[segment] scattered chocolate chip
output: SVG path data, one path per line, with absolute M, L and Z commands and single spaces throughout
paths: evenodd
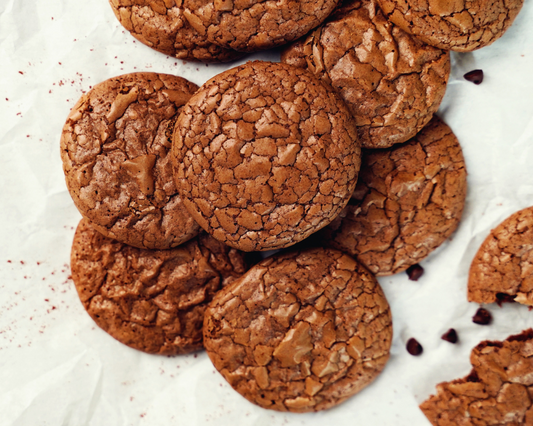
M 464 78 L 468 81 L 472 82 L 477 85 L 481 84 L 483 80 L 484 75 L 482 70 L 478 69 L 479 70 L 474 70 L 464 74 Z
M 489 325 L 492 321 L 492 317 L 491 313 L 487 310 L 483 308 L 479 308 L 476 313 L 473 317 L 473 322 L 480 325 Z
M 441 336 L 441 339 L 449 342 L 454 344 L 457 343 L 458 339 L 457 333 L 455 329 L 451 328 Z
M 415 339 L 414 338 L 410 338 L 406 344 L 406 348 L 410 355 L 417 356 L 419 355 L 423 352 L 423 348 L 419 342 Z
M 515 301 L 515 297 L 517 296 L 510 295 L 503 293 L 497 293 L 496 296 L 496 302 L 500 308 L 502 305 L 504 303 L 514 303 Z
M 418 264 L 416 264 L 411 266 L 406 270 L 409 280 L 416 281 L 423 275 L 424 271 L 424 269 Z

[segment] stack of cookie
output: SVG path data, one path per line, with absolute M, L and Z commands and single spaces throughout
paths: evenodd
M 450 67 L 448 48 L 475 49 L 492 42 L 510 25 L 520 6 L 505 4 L 506 18 L 457 5 L 429 4 L 428 22 L 422 21 L 423 7 L 413 0 L 405 13 L 399 5 L 383 2 L 381 10 L 375 0 L 300 2 L 247 2 L 192 0 L 110 0 L 117 18 L 138 40 L 162 52 L 183 59 L 216 62 L 232 61 L 247 53 L 296 41 L 282 52 L 282 63 L 252 62 L 224 71 L 199 88 L 181 77 L 150 73 L 127 74 L 100 83 L 78 101 L 63 127 L 61 151 L 68 189 L 82 216 L 72 248 L 72 273 L 81 301 L 97 324 L 124 344 L 153 354 L 180 354 L 206 347 L 212 362 L 231 385 L 247 399 L 263 407 L 283 411 L 317 411 L 336 405 L 365 387 L 380 373 L 388 359 L 392 336 L 391 310 L 375 276 L 396 274 L 419 262 L 451 235 L 459 223 L 466 194 L 466 170 L 460 146 L 451 129 L 434 115 L 445 93 Z M 254 264 L 245 253 L 275 249 L 288 249 Z M 445 31 L 446 26 L 460 26 L 463 32 Z

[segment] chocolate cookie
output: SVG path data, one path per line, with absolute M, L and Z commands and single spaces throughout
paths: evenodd
M 444 49 L 462 52 L 469 52 L 488 45 L 498 39 L 510 27 L 522 6 L 524 0 L 400 0 L 377 0 L 388 19 L 403 29 L 431 45 Z
M 444 95 L 450 70 L 449 52 L 427 45 L 388 21 L 380 10 L 375 0 L 352 0 L 347 2 L 323 25 L 313 32 L 303 41 L 299 41 L 282 52 L 281 60 L 292 65 L 305 67 L 330 84 L 341 96 L 347 104 L 356 120 L 359 138 L 363 148 L 385 148 L 397 143 L 405 142 L 421 130 L 429 121 L 438 108 Z
M 204 233 L 178 247 L 167 250 L 155 250 L 135 248 L 105 237 L 90 226 L 88 221 L 83 219 L 78 226 L 74 239 L 71 256 L 72 276 L 82 303 L 97 325 L 120 342 L 144 352 L 170 355 L 190 352 L 202 348 L 202 325 L 205 308 L 215 294 L 221 287 L 230 283 L 245 272 L 245 262 L 241 253 L 222 244 Z
M 268 250 L 290 246 L 326 225 L 344 208 L 355 186 L 360 165 L 360 151 L 355 124 L 342 100 L 309 72 L 283 64 L 256 61 L 248 63 L 219 74 L 202 86 L 185 107 L 176 124 L 173 146 L 176 184 L 192 217 L 207 231 L 217 239 L 233 247 L 246 251 Z
M 197 235 L 199 228 L 185 208 L 173 182 L 170 149 L 174 123 L 182 107 L 196 90 L 197 86 L 180 77 L 151 73 L 135 73 L 120 76 L 104 81 L 82 96 L 71 111 L 63 128 L 61 139 L 61 155 L 68 188 L 76 206 L 84 217 L 90 220 L 93 226 L 107 236 L 137 247 L 165 249 L 176 246 Z
M 533 306 L 533 206 L 513 214 L 494 229 L 490 233 L 480 247 L 472 262 L 469 273 L 468 288 L 468 301 L 482 303 L 489 303 L 512 300 L 527 305 Z
M 264 0 L 249 0 L 245 2 L 234 2 L 230 0 L 184 0 L 183 4 L 185 17 L 200 35 L 204 36 L 211 42 L 223 47 L 248 52 L 262 50 L 285 44 L 302 36 L 320 24 L 335 8 L 339 0 L 296 0 L 290 1 Z
M 137 40 L 150 47 L 165 54 L 184 60 L 196 60 L 204 62 L 227 62 L 240 58 L 244 54 L 231 50 L 222 48 L 208 41 L 205 36 L 199 34 L 188 22 L 184 15 L 184 11 L 181 5 L 182 1 L 168 0 L 155 1 L 151 0 L 110 0 L 111 6 L 118 20 Z
M 470 374 L 465 378 L 437 384 L 437 395 L 432 396 L 421 404 L 420 408 L 434 426 L 449 426 L 462 425 L 469 426 L 508 425 L 533 425 L 533 330 L 529 329 L 518 335 L 511 336 L 504 341 L 483 341 L 473 349 L 470 358 L 473 368 Z
M 383 150 L 364 150 L 360 179 L 348 206 L 319 236 L 325 244 L 352 254 L 376 275 L 391 275 L 405 270 L 410 266 L 416 264 L 442 243 L 457 227 L 463 210 L 466 193 L 466 171 L 461 148 L 454 134 L 448 126 L 435 116 L 421 132 L 407 143 Z
M 306 412 L 323 410 L 338 404 L 358 392 L 375 379 L 384 367 L 388 359 L 392 336 L 391 313 L 383 292 L 373 275 L 350 257 L 335 250 L 327 249 L 316 249 L 302 252 L 295 252 L 268 258 L 255 266 L 239 279 L 216 295 L 206 311 L 204 323 L 204 344 L 212 362 L 234 389 L 250 401 L 262 407 L 282 411 Z

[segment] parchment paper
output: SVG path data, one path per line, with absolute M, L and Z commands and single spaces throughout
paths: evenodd
M 69 110 L 82 93 L 100 81 L 126 72 L 147 71 L 174 73 L 200 84 L 229 66 L 184 63 L 156 52 L 137 42 L 120 26 L 106 0 L 82 1 L 53 0 L 42 2 L 0 0 L 0 368 L 0 425 L 100 426 L 105 425 L 330 425 L 429 426 L 417 405 L 433 392 L 438 382 L 464 376 L 470 371 L 469 352 L 481 339 L 502 339 L 533 325 L 533 314 L 527 307 L 514 304 L 487 306 L 495 318 L 492 326 L 473 325 L 471 318 L 479 306 L 465 302 L 468 267 L 479 245 L 493 227 L 514 212 L 533 203 L 533 4 L 528 0 L 512 28 L 497 43 L 473 53 L 452 55 L 453 65 L 449 86 L 439 114 L 452 128 L 462 144 L 469 172 L 467 205 L 460 227 L 453 237 L 421 263 L 426 272 L 418 282 L 409 281 L 405 273 L 380 280 L 392 307 L 394 326 L 392 356 L 382 375 L 370 386 L 341 406 L 319 414 L 284 414 L 257 408 L 235 393 L 213 367 L 205 353 L 169 358 L 144 354 L 122 345 L 97 328 L 81 306 L 71 280 L 68 262 L 74 230 L 80 218 L 66 190 L 59 154 L 59 135 Z M 404 345 L 409 337 L 416 337 L 425 349 L 420 357 L 408 355 Z M 479 87 L 463 79 L 463 73 L 478 68 L 483 69 L 486 78 Z M 453 345 L 440 339 L 440 335 L 452 326 L 458 331 L 460 343 Z M 246 59 L 279 60 L 279 52 L 253 54 Z

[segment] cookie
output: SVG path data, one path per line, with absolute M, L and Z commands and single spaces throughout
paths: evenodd
M 383 150 L 364 150 L 360 178 L 349 204 L 343 211 L 318 237 L 324 244 L 350 253 L 374 273 L 381 276 L 398 273 L 419 262 L 448 238 L 458 225 L 463 210 L 466 193 L 466 170 L 461 148 L 457 139 L 449 127 L 435 116 L 428 125 L 417 135 L 408 142 Z
M 375 0 L 352 0 L 347 2 L 324 24 L 313 32 L 304 40 L 300 40 L 282 52 L 281 61 L 292 65 L 305 67 L 332 86 L 346 102 L 356 121 L 360 141 L 363 148 L 384 148 L 409 140 L 426 125 L 437 110 L 444 96 L 450 71 L 449 52 L 429 46 L 388 21 L 379 8 Z
M 249 52 L 267 49 L 293 41 L 302 36 L 320 24 L 335 8 L 340 0 L 298 0 L 283 2 L 272 0 L 251 0 L 244 2 L 234 2 L 230 0 L 183 0 L 184 16 L 200 35 L 204 36 L 211 42 L 220 46 L 240 51 Z
M 533 425 L 533 405 L 532 401 L 533 385 L 533 329 L 528 329 L 518 335 L 511 336 L 504 341 L 483 341 L 472 350 L 470 359 L 473 369 L 467 377 L 449 382 L 437 384 L 437 394 L 432 396 L 419 406 L 433 426 L 469 425 L 476 426 L 501 425 Z
M 469 273 L 468 288 L 468 298 L 469 302 L 490 303 L 502 301 L 514 301 L 527 305 L 533 306 L 533 206 L 513 214 L 491 231 L 480 247 L 472 262 Z
M 169 355 L 191 352 L 202 348 L 202 324 L 205 309 L 215 293 L 222 287 L 229 284 L 246 271 L 243 254 L 220 243 L 204 233 L 176 248 L 165 250 L 139 249 L 105 237 L 90 226 L 88 220 L 82 219 L 76 231 L 71 254 L 72 277 L 83 305 L 98 326 L 122 343 L 144 352 Z
M 330 222 L 346 205 L 355 186 L 360 165 L 360 151 L 355 124 L 342 100 L 309 72 L 283 64 L 256 61 L 231 69 L 216 76 L 201 87 L 185 107 L 176 124 L 173 145 L 176 184 L 190 213 L 200 226 L 220 241 L 244 251 L 259 251 L 287 247 L 305 238 Z
M 268 258 L 255 266 L 239 279 L 216 295 L 206 311 L 204 323 L 204 342 L 208 355 L 217 369 L 237 392 L 253 403 L 268 409 L 299 412 L 324 410 L 340 403 L 361 390 L 376 378 L 384 367 L 389 357 L 392 335 L 391 313 L 386 299 L 374 276 L 352 258 L 335 250 L 327 249 L 316 249 L 302 252 L 294 252 Z
M 189 23 L 184 15 L 184 11 L 181 5 L 182 1 L 167 0 L 161 1 L 139 0 L 110 0 L 110 4 L 119 22 L 138 40 L 144 44 L 162 53 L 184 60 L 193 60 L 205 62 L 226 62 L 235 60 L 243 56 L 243 53 L 223 48 L 207 41 L 206 37 L 199 34 Z
M 412 34 L 431 45 L 444 49 L 462 52 L 469 52 L 491 44 L 504 34 L 511 25 L 522 7 L 523 0 L 453 0 L 448 1 L 434 0 L 377 0 L 388 19 L 393 22 L 405 31 Z
M 185 208 L 174 184 L 170 152 L 174 123 L 183 106 L 196 90 L 197 86 L 180 77 L 151 73 L 134 73 L 112 78 L 99 84 L 82 96 L 70 112 L 61 134 L 61 155 L 67 186 L 77 208 L 84 217 L 90 220 L 93 226 L 107 236 L 137 247 L 164 249 L 176 246 L 197 235 L 199 228 Z

